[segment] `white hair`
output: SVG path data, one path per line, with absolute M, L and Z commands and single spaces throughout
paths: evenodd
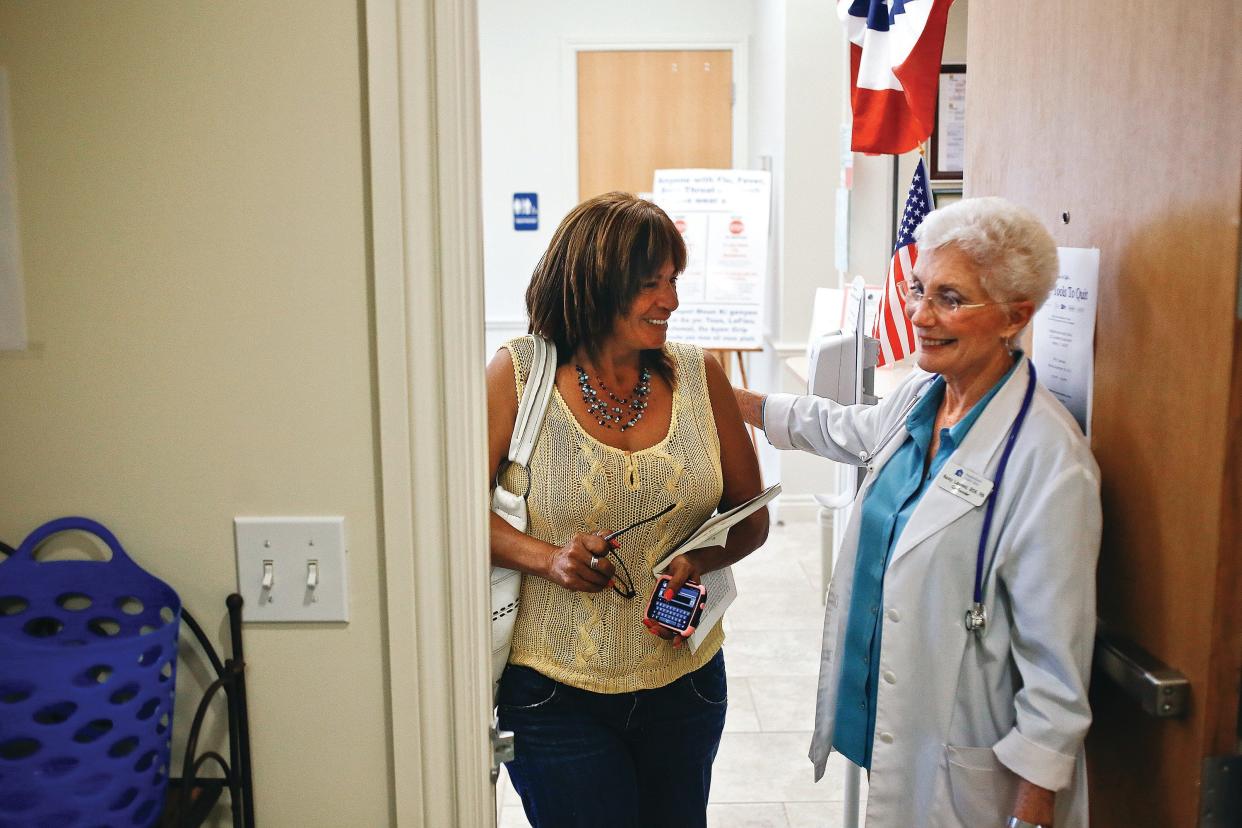
M 1001 197 L 981 197 L 960 200 L 928 214 L 913 234 L 921 253 L 951 245 L 970 257 L 978 267 L 980 283 L 994 301 L 1032 300 L 1040 307 L 1051 292 L 1058 276 L 1058 258 L 1055 242 L 1038 218 L 1027 210 Z

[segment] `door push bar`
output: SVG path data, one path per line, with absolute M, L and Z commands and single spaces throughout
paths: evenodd
M 1096 635 L 1095 665 L 1151 716 L 1162 718 L 1181 717 L 1188 709 L 1190 685 L 1189 680 L 1179 671 L 1168 667 L 1138 645 L 1116 634 L 1101 629 Z

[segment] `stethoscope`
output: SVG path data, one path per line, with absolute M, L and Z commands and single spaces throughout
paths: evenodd
M 997 470 L 992 489 L 987 499 L 984 520 L 978 543 L 972 605 L 965 611 L 965 626 L 967 630 L 981 636 L 987 625 L 987 611 L 983 601 L 983 577 L 985 569 L 986 549 L 999 492 L 1007 465 L 1018 435 L 1030 408 L 1036 384 L 1036 371 L 1033 364 L 1027 360 L 1029 381 L 1019 410 L 1008 432 L 1005 446 Z M 926 381 L 924 386 L 907 406 L 903 414 L 897 418 L 895 426 L 881 439 L 876 448 L 867 459 L 875 458 L 901 429 L 908 414 L 928 390 L 939 376 L 933 376 Z

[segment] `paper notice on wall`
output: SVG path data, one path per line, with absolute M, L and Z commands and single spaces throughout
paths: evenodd
M 1066 407 L 1089 438 L 1093 387 L 1094 361 L 1093 348 L 1097 306 L 1099 263 L 1099 249 L 1058 248 L 1059 262 L 1058 278 L 1052 293 L 1035 317 L 1033 335 L 1032 358 L 1041 381 Z
M 687 245 L 687 265 L 678 283 L 680 307 L 670 320 L 669 339 L 720 349 L 750 349 L 762 347 L 762 323 L 767 272 L 770 200 L 770 173 L 762 171 L 716 170 L 659 170 L 655 172 L 652 199 L 668 213 L 680 231 Z

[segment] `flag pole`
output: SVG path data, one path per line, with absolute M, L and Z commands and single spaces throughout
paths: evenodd
M 892 207 L 891 228 L 891 240 L 885 256 L 891 256 L 896 247 L 898 236 L 898 229 L 901 218 L 902 205 L 899 180 L 899 155 L 895 154 L 892 157 L 892 170 L 891 203 Z

